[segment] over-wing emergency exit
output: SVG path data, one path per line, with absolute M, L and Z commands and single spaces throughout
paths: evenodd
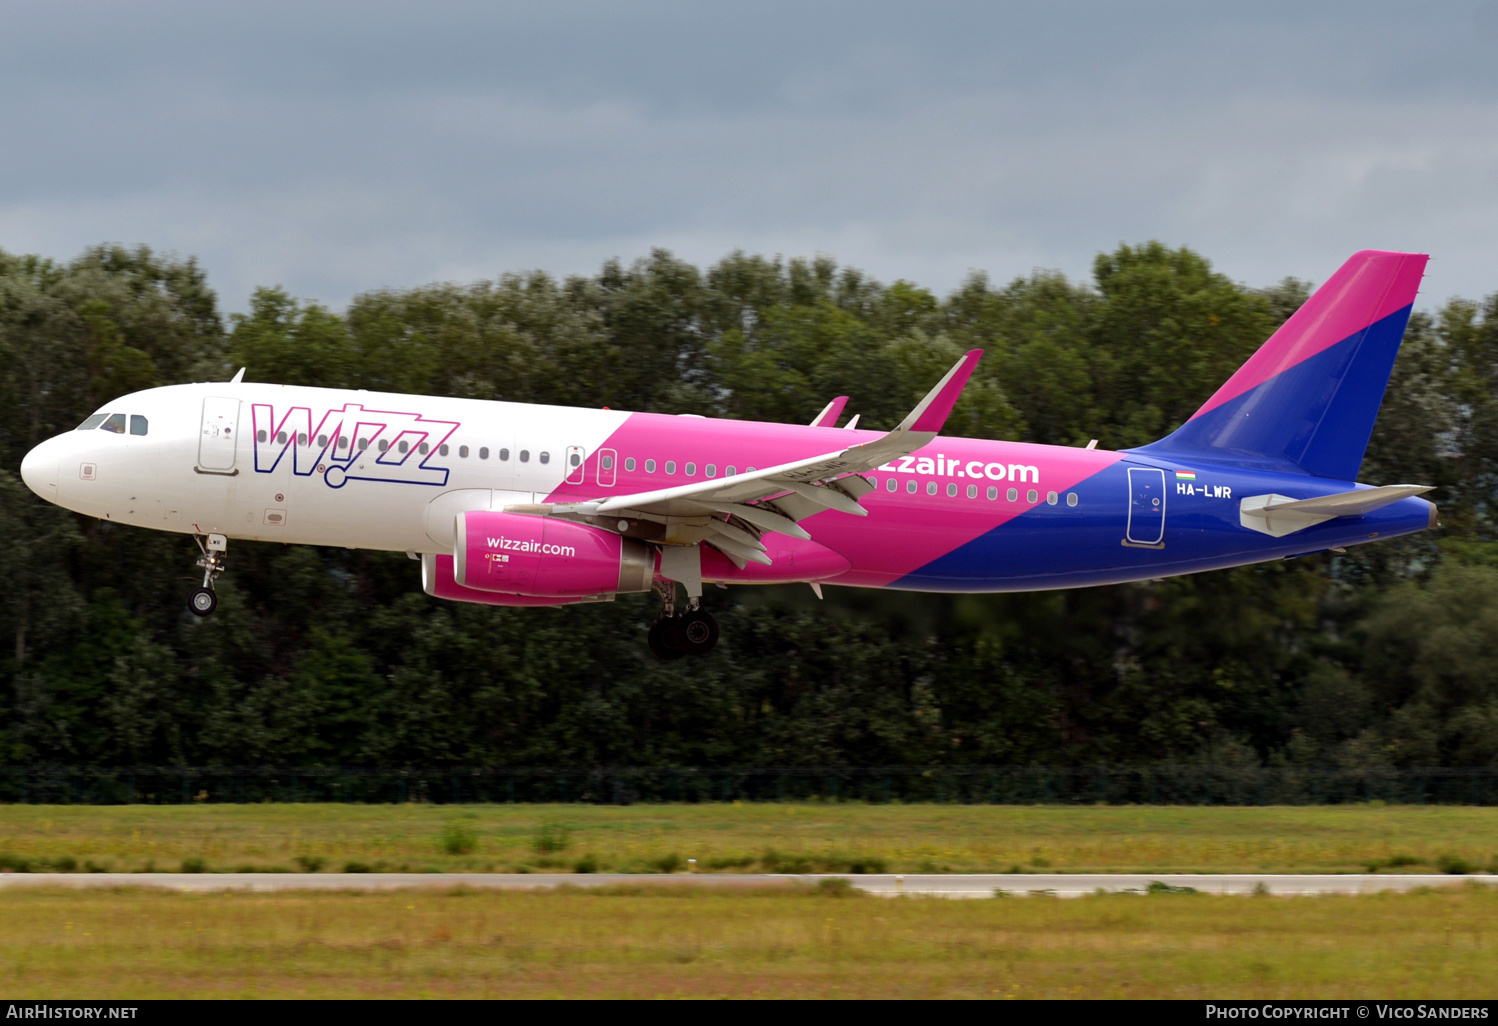
M 919 591 L 978 592 L 1042 590 L 1158 578 L 1337 549 L 1434 527 L 1436 512 L 1420 485 L 1354 483 L 1428 258 L 1423 255 L 1368 250 L 1354 255 L 1181 427 L 1159 442 L 1122 452 L 941 436 L 942 428 L 982 354 L 967 352 L 904 419 L 888 433 L 835 426 L 848 399 L 837 397 L 807 426 L 253 383 L 241 380 L 168 386 L 126 395 L 25 456 L 22 478 L 42 498 L 80 513 L 123 524 L 194 535 L 203 577 L 188 605 L 198 616 L 212 613 L 229 539 L 403 551 L 420 561 L 423 589 L 437 598 L 504 606 L 559 606 L 654 590 L 662 600 L 649 645 L 663 659 L 708 652 L 718 640 L 718 625 L 700 603 L 704 584 L 808 583 Z

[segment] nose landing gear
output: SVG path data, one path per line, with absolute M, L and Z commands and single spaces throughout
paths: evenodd
M 648 643 L 652 653 L 660 660 L 674 660 L 686 655 L 704 655 L 711 651 L 717 643 L 720 631 L 716 619 L 700 607 L 699 598 L 692 598 L 683 612 L 677 613 L 675 609 L 675 582 L 657 580 L 656 589 L 662 599 L 661 614 L 649 630 Z
M 195 565 L 204 571 L 202 585 L 191 593 L 189 600 L 189 611 L 200 617 L 205 617 L 216 611 L 217 599 L 214 588 L 216 581 L 226 568 L 223 555 L 227 547 L 227 539 L 222 534 L 210 534 L 205 537 L 194 536 L 202 554 Z

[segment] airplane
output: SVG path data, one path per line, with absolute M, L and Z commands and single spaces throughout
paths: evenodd
M 701 603 L 704 586 L 798 583 L 933 592 L 1011 592 L 1116 584 L 1302 556 L 1433 528 L 1438 516 L 1424 485 L 1355 483 L 1427 260 L 1426 255 L 1372 250 L 1355 254 L 1182 426 L 1157 442 L 1121 451 L 941 436 L 941 431 L 982 353 L 968 351 L 898 425 L 888 432 L 836 426 L 847 397 L 835 398 L 809 426 L 245 382 L 243 368 L 228 382 L 169 385 L 125 395 L 27 454 L 20 470 L 25 483 L 44 500 L 105 521 L 186 534 L 197 539 L 202 582 L 188 600 L 193 614 L 212 614 L 229 539 L 400 551 L 419 561 L 422 588 L 435 598 L 510 607 L 562 606 L 655 591 L 662 602 L 647 643 L 663 659 L 706 654 L 718 641 L 718 624 Z

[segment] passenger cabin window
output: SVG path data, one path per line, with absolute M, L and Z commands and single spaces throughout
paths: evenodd
M 90 416 L 83 422 L 79 426 L 76 430 L 81 431 L 92 430 L 97 428 L 101 425 L 108 415 L 104 414 L 95 414 Z
M 328 437 L 325 435 L 317 435 L 317 445 L 321 448 L 326 447 L 328 443 Z
M 570 466 L 575 467 L 579 466 L 581 462 L 581 458 L 580 454 L 573 452 L 570 457 Z
M 510 451 L 506 448 L 502 448 L 498 450 L 498 459 L 501 461 L 507 461 L 510 457 Z
M 645 469 L 646 473 L 654 473 L 656 469 L 656 461 L 652 459 L 647 459 L 645 462 Z
M 99 429 L 118 434 L 124 434 L 126 431 L 126 416 L 123 414 L 115 414 L 107 417 Z
M 685 464 L 685 472 L 687 476 L 695 476 L 696 470 L 696 466 L 694 462 L 689 462 Z
M 539 462 L 542 464 L 549 464 L 549 453 L 545 451 L 539 452 Z
M 524 463 L 529 461 L 529 450 L 520 450 L 518 456 L 520 462 Z
M 299 433 L 297 437 L 299 446 L 306 447 L 308 440 L 308 436 L 304 433 Z M 133 423 L 132 425 L 132 434 L 133 432 Z
M 709 463 L 705 468 L 705 473 L 708 478 L 715 478 L 717 473 L 717 469 L 715 465 Z
M 728 465 L 725 472 L 726 476 L 731 477 L 736 475 L 736 468 L 732 465 Z
M 631 472 L 635 471 L 636 467 L 636 459 L 633 457 L 628 457 L 625 459 L 624 466 L 626 471 Z
M 486 447 L 480 447 L 478 455 L 480 460 L 487 460 L 489 457 L 489 449 Z
M 378 447 L 381 452 L 388 451 L 389 445 L 388 440 L 383 440 L 383 439 L 378 442 Z
M 130 434 L 137 436 L 145 436 L 148 432 L 148 422 L 146 417 L 138 415 L 131 415 L 130 420 Z
M 676 471 L 676 466 L 675 461 L 667 461 L 664 468 L 667 475 L 674 475 Z
M 424 455 L 429 454 L 430 450 L 429 443 L 423 442 L 418 445 L 419 454 Z M 446 447 L 444 447 L 444 455 L 445 453 Z
M 409 443 L 405 441 L 400 441 L 398 444 L 398 448 L 401 453 L 406 453 L 409 448 Z

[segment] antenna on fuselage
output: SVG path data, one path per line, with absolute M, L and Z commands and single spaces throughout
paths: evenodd
M 230 380 L 230 384 L 236 384 L 241 382 L 245 373 L 246 369 L 245 367 L 241 367 Z

